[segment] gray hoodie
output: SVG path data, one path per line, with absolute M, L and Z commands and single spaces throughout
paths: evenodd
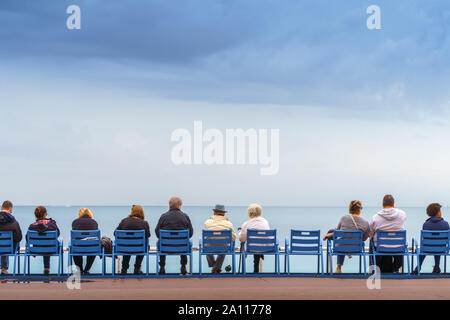
M 406 213 L 402 210 L 395 208 L 386 208 L 388 209 L 383 209 L 373 216 L 369 225 L 370 229 L 370 236 L 372 238 L 376 247 L 376 230 L 391 231 L 397 231 L 404 230 L 404 223 L 406 219 Z

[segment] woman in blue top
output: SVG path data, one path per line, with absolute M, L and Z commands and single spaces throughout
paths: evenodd
M 423 226 L 422 230 L 450 230 L 449 223 L 442 218 L 441 208 L 442 206 L 438 203 L 433 203 L 428 206 L 426 210 L 429 217 L 425 222 Z M 441 271 L 439 266 L 440 264 L 440 256 L 434 256 L 435 261 L 435 265 L 433 269 L 433 273 L 440 273 Z M 426 256 L 427 255 L 420 255 L 419 259 L 420 263 L 420 268 Z M 417 273 L 417 266 L 414 271 L 414 273 Z

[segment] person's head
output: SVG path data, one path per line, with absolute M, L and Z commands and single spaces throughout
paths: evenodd
M 255 204 L 250 204 L 250 205 L 247 210 L 247 213 L 250 219 L 256 218 L 261 216 L 262 214 L 262 208 L 259 204 L 253 203 Z
M 216 215 L 224 216 L 227 211 L 225 210 L 225 206 L 220 204 L 217 204 L 213 210 L 215 216 Z
M 37 220 L 38 220 L 46 218 L 47 214 L 47 212 L 46 208 L 42 206 L 39 206 L 35 209 L 34 213 Z
M 441 217 L 441 208 L 442 206 L 438 203 L 432 203 L 427 207 L 426 211 L 428 216 L 433 217 Z
M 11 201 L 7 200 L 5 201 L 4 201 L 2 205 L 1 210 L 2 211 L 10 213 L 12 213 L 13 207 L 13 205 Z
M 143 206 L 138 205 L 134 205 L 132 208 L 131 212 L 129 216 L 129 217 L 133 217 L 138 218 L 142 220 L 144 220 L 145 216 L 144 215 L 144 211 L 142 207 Z
M 78 212 L 78 216 L 79 218 L 84 217 L 93 218 L 93 215 L 91 211 L 87 208 L 81 208 Z
M 393 208 L 394 206 L 394 197 L 392 195 L 388 194 L 383 197 L 383 208 Z
M 362 205 L 361 201 L 358 200 L 354 200 L 350 202 L 349 208 L 349 212 L 350 214 L 354 214 L 358 215 L 360 214 L 362 209 Z
M 172 209 L 181 209 L 183 204 L 181 198 L 175 196 L 171 198 L 170 197 L 169 204 L 169 208 Z

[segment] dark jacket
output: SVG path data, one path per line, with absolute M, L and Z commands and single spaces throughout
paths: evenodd
M 155 233 L 159 239 L 159 229 L 168 230 L 184 230 L 189 229 L 189 234 L 191 238 L 193 235 L 193 228 L 189 216 L 185 213 L 178 209 L 172 209 L 162 215 L 161 216 L 155 229 Z
M 1 213 L 0 211 L 0 231 L 12 231 L 13 233 L 13 242 L 16 243 L 20 242 L 22 239 L 22 233 L 19 224 L 11 214 L 2 211 Z
M 127 217 L 122 220 L 116 230 L 145 230 L 146 237 L 149 238 L 151 234 L 150 235 L 150 230 L 148 222 L 144 220 L 138 219 L 140 218 L 131 217 Z
M 60 235 L 60 231 L 56 223 L 56 221 L 50 218 L 46 218 L 38 220 L 37 220 L 29 226 L 28 230 L 33 231 L 37 231 L 41 233 L 48 231 L 57 231 L 57 235 L 59 236 Z
M 75 230 L 98 230 L 98 226 L 97 222 L 93 219 L 87 216 L 83 216 L 79 218 L 74 220 L 72 223 L 72 229 Z
M 423 230 L 449 230 L 450 228 L 450 227 L 447 221 L 446 221 L 441 217 L 429 217 L 431 218 L 427 219 L 423 225 Z

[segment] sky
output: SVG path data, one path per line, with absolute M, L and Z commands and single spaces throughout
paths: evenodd
M 255 202 L 265 205 L 300 206 L 345 206 L 355 198 L 370 206 L 378 206 L 384 194 L 392 193 L 400 206 L 425 206 L 432 201 L 450 205 L 450 117 L 450 3 L 445 0 L 297 1 L 245 0 L 126 1 L 72 0 L 1 0 L 0 5 L 0 115 L 1 119 L 0 150 L 0 198 L 24 205 L 128 205 L 134 203 L 164 206 L 171 195 L 179 195 L 186 205 L 246 205 Z M 260 165 L 175 165 L 171 160 L 172 132 L 181 127 L 193 132 L 194 121 L 202 121 L 204 129 L 279 129 L 279 171 L 276 175 L 260 176 Z M 381 9 L 381 30 L 368 30 L 366 8 L 374 3 Z M 66 8 L 74 4 L 81 8 L 81 30 L 68 30 Z

